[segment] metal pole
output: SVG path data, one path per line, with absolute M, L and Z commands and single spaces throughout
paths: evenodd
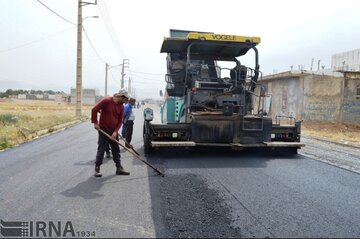
M 122 65 L 121 80 L 121 87 L 123 90 L 124 86 L 124 77 L 126 74 L 124 72 L 125 64 L 129 62 L 125 62 L 129 60 L 130 59 L 123 59 L 123 63 L 120 65 Z
M 131 96 L 132 95 L 131 92 L 131 79 L 129 76 L 128 87 L 128 92 Z
M 121 76 L 121 89 L 125 88 L 124 87 L 124 75 L 125 77 L 124 69 L 125 59 L 123 59 L 122 69 Z
M 108 65 L 106 62 L 105 69 L 105 95 L 103 96 L 107 96 L 107 86 L 108 72 Z
M 82 114 L 82 11 L 81 0 L 78 0 L 78 14 L 77 35 L 77 58 L 76 79 L 76 116 L 81 116 Z

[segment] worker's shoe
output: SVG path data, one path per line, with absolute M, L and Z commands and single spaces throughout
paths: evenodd
M 94 176 L 97 177 L 102 177 L 102 174 L 100 172 L 100 166 L 95 166 L 95 172 Z
M 124 167 L 121 166 L 117 167 L 116 174 L 117 175 L 129 175 L 130 173 L 131 172 L 127 172 L 122 168 Z

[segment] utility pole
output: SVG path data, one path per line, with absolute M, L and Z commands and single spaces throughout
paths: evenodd
M 108 86 L 107 88 L 108 76 L 108 70 L 114 67 L 118 67 L 122 65 L 121 64 L 112 66 L 107 63 L 105 65 L 105 96 L 107 96 L 107 90 Z
M 128 92 L 131 96 L 132 95 L 131 90 L 131 79 L 129 76 L 128 85 Z
M 95 0 L 95 3 L 83 2 L 80 0 L 78 0 L 78 9 L 77 30 L 77 54 L 76 75 L 76 108 L 75 115 L 77 116 L 81 116 L 82 114 L 82 27 L 83 29 L 82 24 L 83 20 L 82 15 L 82 7 L 89 4 L 93 4 L 95 5 L 97 4 L 97 0 Z
M 108 65 L 106 62 L 105 67 L 105 93 L 104 95 L 106 98 L 107 94 L 107 86 L 108 72 Z
M 125 88 L 124 87 L 124 77 L 126 74 L 124 72 L 124 68 L 126 67 L 125 64 L 129 64 L 129 59 L 123 59 L 123 63 L 120 65 L 122 65 L 121 80 L 121 89 Z
M 81 0 L 78 0 L 78 14 L 77 35 L 77 58 L 76 79 L 76 116 L 81 116 L 82 110 L 82 5 Z

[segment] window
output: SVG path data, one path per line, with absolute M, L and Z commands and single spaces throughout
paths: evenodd
M 356 95 L 356 100 L 360 100 L 360 85 L 357 86 Z

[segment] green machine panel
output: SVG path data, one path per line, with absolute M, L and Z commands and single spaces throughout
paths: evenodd
M 172 123 L 176 123 L 180 122 L 180 119 L 182 115 L 182 112 L 184 108 L 184 100 L 182 99 L 177 98 L 173 97 L 168 97 L 170 98 L 166 99 L 164 105 L 162 106 L 161 113 L 161 119 L 163 124 Z

